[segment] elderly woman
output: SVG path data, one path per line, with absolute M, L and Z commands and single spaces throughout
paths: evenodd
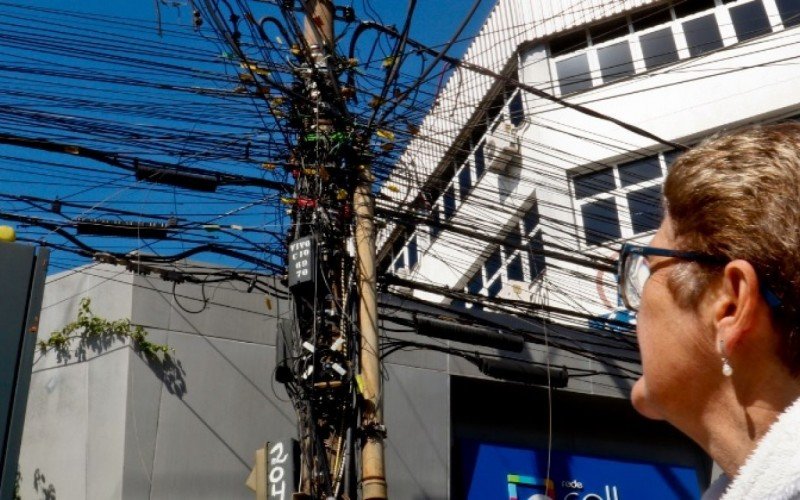
M 780 124 L 753 128 L 709 140 L 681 156 L 670 169 L 664 186 L 665 216 L 649 247 L 625 245 L 620 256 L 620 292 L 628 308 L 637 311 L 637 330 L 644 373 L 632 389 L 632 402 L 638 411 L 648 417 L 667 420 L 698 443 L 726 473 L 710 487 L 704 498 L 743 499 L 800 499 L 800 305 L 800 124 Z

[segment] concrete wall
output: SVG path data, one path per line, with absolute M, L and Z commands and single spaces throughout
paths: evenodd
M 74 499 L 253 498 L 244 483 L 253 464 L 253 452 L 265 442 L 296 436 L 295 412 L 282 385 L 273 381 L 277 317 L 288 311 L 288 305 L 273 298 L 269 309 L 263 294 L 251 293 L 227 284 L 207 286 L 205 308 L 200 285 L 173 285 L 157 278 L 132 275 L 121 269 L 102 265 L 52 276 L 45 290 L 40 339 L 75 319 L 81 297 L 91 297 L 93 313 L 109 320 L 131 317 L 133 323 L 146 327 L 153 342 L 164 342 L 176 350 L 171 364 L 150 363 L 126 343 L 118 340 L 87 345 L 84 353 L 66 358 L 54 352 L 36 354 L 20 461 L 22 498 Z M 386 457 L 390 490 L 395 498 L 449 498 L 449 379 L 445 363 L 425 363 L 425 354 L 416 365 L 388 364 L 385 402 L 389 434 Z

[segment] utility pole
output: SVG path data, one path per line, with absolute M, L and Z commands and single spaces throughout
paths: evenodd
M 387 498 L 387 488 L 385 476 L 383 443 L 385 428 L 383 424 L 380 398 L 381 392 L 381 379 L 377 322 L 377 306 L 375 248 L 374 201 L 371 191 L 373 179 L 369 167 L 364 165 L 358 173 L 358 182 L 354 195 L 354 205 L 356 212 L 355 233 L 357 254 L 358 286 L 360 299 L 359 318 L 359 326 L 361 335 L 360 352 L 362 375 L 364 386 L 362 417 L 362 430 L 364 434 L 364 441 L 362 445 L 362 476 L 363 498 L 367 500 Z
M 334 39 L 335 8 L 331 0 L 300 0 L 305 10 L 302 45 L 292 50 L 302 61 L 297 73 L 298 88 L 308 99 L 298 104 L 297 115 L 303 124 L 294 156 L 295 197 L 293 201 L 293 228 L 289 243 L 289 285 L 295 299 L 295 346 L 289 383 L 299 387 L 298 409 L 301 416 L 301 482 L 295 499 L 346 498 L 353 500 L 357 492 L 352 470 L 359 440 L 361 445 L 360 496 L 366 500 L 387 499 L 383 445 L 385 434 L 381 411 L 381 379 L 377 316 L 373 179 L 369 166 L 371 159 L 368 141 L 344 111 L 346 98 L 337 77 L 348 66 L 335 54 Z M 357 331 L 354 319 L 356 310 L 359 314 Z M 355 244 L 349 247 L 345 242 L 353 238 Z

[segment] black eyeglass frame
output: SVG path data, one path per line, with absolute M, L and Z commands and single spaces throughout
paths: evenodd
M 643 257 L 650 256 L 670 257 L 686 261 L 720 265 L 726 263 L 728 259 L 699 252 L 689 251 L 684 251 L 647 246 L 638 245 L 631 243 L 624 243 L 620 251 L 619 255 L 617 271 L 617 291 L 625 306 L 628 310 L 636 312 L 639 309 L 632 307 L 625 291 L 624 280 L 626 262 L 631 255 L 638 255 Z
M 627 259 L 632 255 L 669 257 L 687 261 L 717 265 L 725 264 L 731 260 L 729 259 L 700 252 L 688 251 L 684 251 L 639 245 L 631 243 L 624 243 L 619 254 L 617 273 L 617 291 L 627 309 L 634 312 L 639 310 L 631 306 L 625 292 L 624 282 L 624 270 Z M 772 308 L 776 308 L 781 305 L 781 301 L 775 293 L 762 281 L 760 286 L 761 292 L 768 304 Z

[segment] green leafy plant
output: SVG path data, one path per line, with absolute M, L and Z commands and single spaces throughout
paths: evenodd
M 144 328 L 138 325 L 132 325 L 129 319 L 110 321 L 94 314 L 91 310 L 89 298 L 82 298 L 80 304 L 77 320 L 68 324 L 61 329 L 52 332 L 49 338 L 38 343 L 39 348 L 43 353 L 53 348 L 61 353 L 68 352 L 71 344 L 74 340 L 78 340 L 79 344 L 77 351 L 83 352 L 88 344 L 108 347 L 110 341 L 114 338 L 131 340 L 135 349 L 147 357 L 161 359 L 168 357 L 173 349 L 165 344 L 154 343 L 147 339 L 148 333 Z

